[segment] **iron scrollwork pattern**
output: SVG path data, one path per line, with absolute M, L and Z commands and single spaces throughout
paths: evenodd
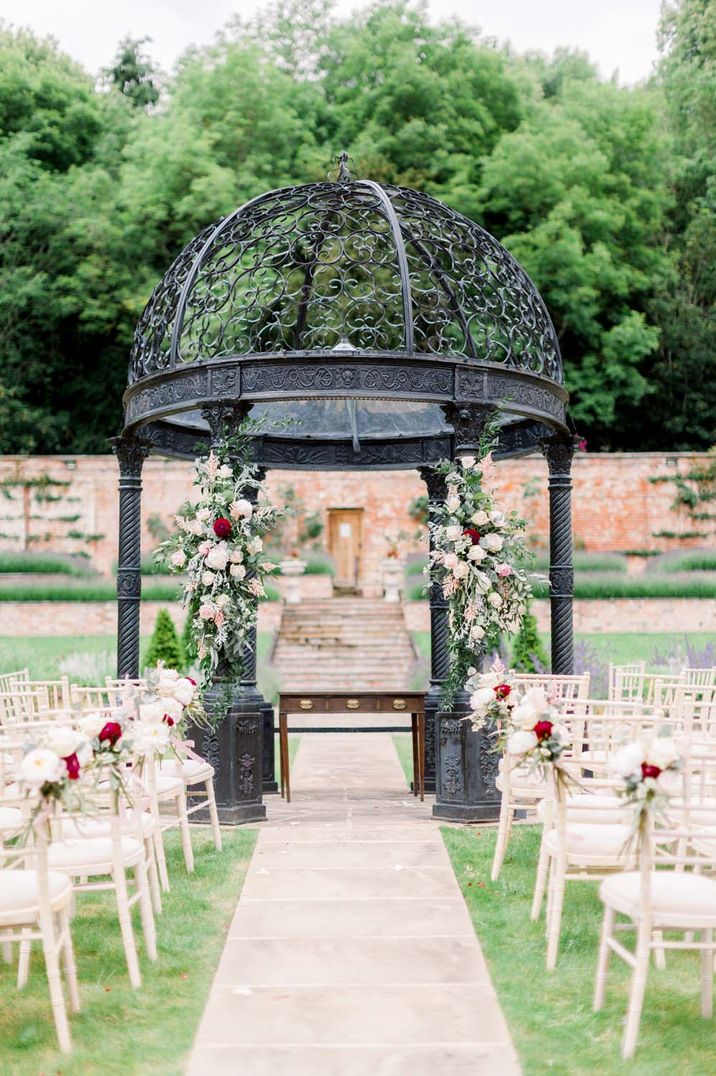
M 172 367 L 231 356 L 296 354 L 306 352 L 419 354 L 497 363 L 562 382 L 562 365 L 554 328 L 537 290 L 511 254 L 483 228 L 426 194 L 397 186 L 339 176 L 337 181 L 289 187 L 258 197 L 202 231 L 180 254 L 156 288 L 137 326 L 130 366 L 130 383 Z M 225 394 L 237 394 L 229 385 Z
M 553 673 L 570 674 L 574 668 L 573 615 L 573 551 L 571 493 L 572 486 L 571 467 L 575 449 L 574 438 L 551 437 L 544 440 L 542 447 L 548 463 L 549 478 L 550 530 L 550 592 L 551 614 L 552 667 Z

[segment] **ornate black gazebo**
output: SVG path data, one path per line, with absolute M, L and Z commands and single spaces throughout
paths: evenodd
M 568 423 L 559 346 L 547 311 L 535 286 L 513 257 L 484 229 L 423 192 L 351 177 L 343 154 L 336 180 L 286 188 L 259 196 L 203 230 L 183 250 L 156 287 L 135 329 L 122 435 L 113 442 L 120 469 L 118 674 L 138 675 L 139 645 L 141 470 L 147 453 L 194 459 L 197 443 L 215 440 L 249 413 L 260 424 L 254 440 L 254 461 L 263 469 L 420 469 L 432 505 L 444 498 L 443 482 L 431 465 L 474 450 L 487 416 L 498 414 L 501 429 L 498 458 L 543 451 L 550 469 L 552 665 L 555 672 L 570 673 L 573 664 L 572 605 L 571 464 L 575 442 Z M 203 750 L 220 769 L 216 795 L 225 822 L 263 817 L 262 790 L 273 790 L 273 712 L 256 688 L 255 653 L 247 654 L 241 691 L 216 735 L 204 736 Z M 431 588 L 432 661 L 428 708 L 427 781 L 437 782 L 436 815 L 466 818 L 482 817 L 495 807 L 488 764 L 479 763 L 477 776 L 455 766 L 456 751 L 464 763 L 466 727 L 445 715 L 434 721 L 448 667 L 446 606 L 439 587 Z

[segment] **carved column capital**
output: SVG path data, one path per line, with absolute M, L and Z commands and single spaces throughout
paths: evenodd
M 436 503 L 444 501 L 446 494 L 446 484 L 445 477 L 433 467 L 420 467 L 419 473 L 427 488 L 428 498 L 429 502 Z
M 219 445 L 223 437 L 232 433 L 235 429 L 248 415 L 253 405 L 249 402 L 242 401 L 217 404 L 203 408 L 201 412 L 203 419 L 208 423 L 211 435 L 211 441 L 212 447 Z
M 440 405 L 447 421 L 453 428 L 454 434 L 454 444 L 453 455 L 457 457 L 464 454 L 477 453 L 480 447 L 481 439 L 487 424 L 494 414 L 495 409 L 462 402 L 452 402 Z
M 144 461 L 151 450 L 151 443 L 142 437 L 120 436 L 111 439 L 112 451 L 118 461 L 121 476 L 140 477 Z
M 555 435 L 544 439 L 541 443 L 541 449 L 547 461 L 550 478 L 556 477 L 569 476 L 571 472 L 572 461 L 576 450 L 576 442 L 574 438 Z

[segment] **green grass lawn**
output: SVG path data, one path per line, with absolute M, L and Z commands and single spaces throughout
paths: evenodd
M 612 957 L 606 1006 L 598 1015 L 591 1010 L 601 909 L 596 883 L 568 883 L 562 930 L 562 943 L 556 971 L 545 972 L 544 922 L 532 923 L 529 916 L 539 839 L 538 827 L 517 826 L 499 882 L 490 882 L 490 869 L 496 834 L 495 829 L 442 828 L 443 836 L 526 1075 L 586 1076 L 627 1073 L 631 1076 L 705 1076 L 716 1071 L 716 1026 L 699 1015 L 699 954 L 668 953 L 666 972 L 651 966 L 637 1055 L 628 1065 L 621 1062 L 619 1053 L 627 1000 L 628 969 L 620 959 Z
M 413 774 L 412 737 L 410 733 L 393 733 L 392 738 L 408 787 L 412 784 Z
M 58 1052 L 41 953 L 35 944 L 30 985 L 20 994 L 15 992 L 13 967 L 0 963 L 0 1072 L 4 1076 L 94 1076 L 173 1076 L 182 1071 L 197 1028 L 257 836 L 255 829 L 224 829 L 224 853 L 215 852 L 208 827 L 197 827 L 192 831 L 197 863 L 193 875 L 185 874 L 178 836 L 169 834 L 166 841 L 172 891 L 164 896 L 164 911 L 157 919 L 159 961 L 154 965 L 141 958 L 143 987 L 135 991 L 129 986 L 116 912 L 112 910 L 112 894 L 100 894 L 78 898 L 73 934 L 83 1011 L 70 1019 L 74 1050 L 68 1058 Z M 143 952 L 137 915 L 134 923 L 139 949 Z

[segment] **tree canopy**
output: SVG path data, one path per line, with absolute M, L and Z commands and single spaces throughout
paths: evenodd
M 661 33 L 662 63 L 648 84 L 631 88 L 601 79 L 586 54 L 561 49 L 552 57 L 516 54 L 455 21 L 429 22 L 424 6 L 391 0 L 339 19 L 328 0 L 279 0 L 250 22 L 233 19 L 210 47 L 189 49 L 170 78 L 155 70 L 147 38 L 120 41 L 114 63 L 96 81 L 52 44 L 23 31 L 0 30 L 0 451 L 101 452 L 118 429 L 132 329 L 154 285 L 184 244 L 206 223 L 266 189 L 324 178 L 338 150 L 348 150 L 356 174 L 424 189 L 485 226 L 521 260 L 546 299 L 560 340 L 575 419 L 593 449 L 702 449 L 716 441 L 716 0 L 681 0 L 666 6 Z

